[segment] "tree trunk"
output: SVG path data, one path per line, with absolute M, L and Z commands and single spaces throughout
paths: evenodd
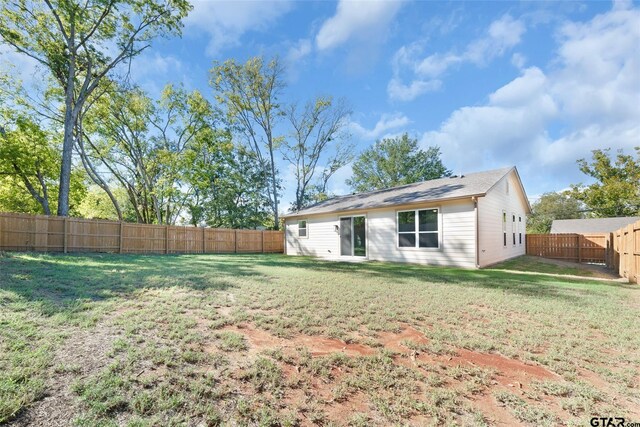
M 273 148 L 270 147 L 271 167 L 271 173 L 273 193 L 274 207 L 274 222 L 275 220 L 274 229 L 279 231 L 279 220 L 278 205 L 277 182 L 274 159 Z
M 74 105 L 75 79 L 75 51 L 71 50 L 70 52 L 66 91 L 65 106 L 64 132 L 62 152 L 61 173 L 60 171 L 58 202 L 57 216 L 68 216 L 69 212 L 69 203 L 70 183 L 72 163 L 72 153 L 74 145 L 74 133 L 77 111 Z M 70 44 L 74 45 L 74 36 L 72 27 L 70 39 Z

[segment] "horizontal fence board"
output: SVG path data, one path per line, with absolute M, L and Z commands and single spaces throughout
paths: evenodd
M 243 230 L 165 225 L 128 223 L 113 221 L 8 213 L 0 213 L 0 250 L 56 252 L 111 252 L 145 254 L 158 254 L 183 253 L 187 254 L 210 253 L 284 253 L 284 235 L 282 231 L 266 230 Z

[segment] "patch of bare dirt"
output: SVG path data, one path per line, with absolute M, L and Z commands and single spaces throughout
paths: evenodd
M 382 343 L 386 349 L 398 352 L 407 352 L 407 347 L 401 344 L 404 341 L 412 341 L 418 344 L 424 344 L 428 343 L 428 339 L 419 331 L 412 327 L 407 325 L 400 333 L 384 332 L 378 334 L 378 341 Z
M 340 352 L 350 356 L 358 356 L 374 354 L 375 350 L 372 348 L 364 345 L 352 343 L 346 343 L 340 340 L 318 336 L 301 335 L 291 338 L 286 339 L 277 337 L 264 330 L 258 329 L 248 324 L 226 326 L 221 330 L 227 330 L 242 334 L 247 340 L 249 344 L 249 353 L 256 353 L 268 349 L 279 348 L 288 349 L 293 349 L 303 346 L 309 350 L 312 356 L 322 356 Z
M 543 366 L 529 364 L 514 359 L 510 359 L 497 354 L 481 353 L 463 349 L 457 349 L 458 356 L 451 359 L 460 364 L 464 363 L 476 366 L 493 368 L 497 370 L 497 379 L 499 383 L 509 386 L 518 386 L 518 384 L 528 383 L 533 380 L 552 379 L 559 380 L 560 376 L 547 370 Z
M 424 362 L 440 362 L 451 366 L 460 365 L 469 365 L 494 369 L 496 373 L 496 379 L 500 384 L 511 387 L 520 387 L 534 380 L 552 379 L 557 380 L 562 377 L 538 365 L 529 364 L 519 360 L 509 358 L 493 353 L 482 353 L 464 349 L 456 349 L 457 356 L 436 356 L 426 353 L 413 352 L 401 343 L 405 341 L 412 341 L 418 344 L 425 344 L 429 341 L 421 332 L 410 326 L 405 326 L 400 333 L 384 332 L 380 333 L 378 341 L 386 348 L 402 355 L 409 355 L 412 360 L 420 360 Z M 336 339 L 318 336 L 300 335 L 287 339 L 276 337 L 268 332 L 243 323 L 244 324 L 227 326 L 221 329 L 232 331 L 243 335 L 249 343 L 249 352 L 254 354 L 264 350 L 277 348 L 292 349 L 303 346 L 309 350 L 312 356 L 323 356 L 340 352 L 350 356 L 364 356 L 376 353 L 376 349 L 362 344 L 349 343 Z
M 527 392 L 532 382 L 545 380 L 563 381 L 561 376 L 539 365 L 493 353 L 483 353 L 461 348 L 454 349 L 456 355 L 440 355 L 413 350 L 406 346 L 407 341 L 417 344 L 428 344 L 429 340 L 422 332 L 410 325 L 405 324 L 399 333 L 387 332 L 378 333 L 376 338 L 383 348 L 393 351 L 395 363 L 425 372 L 424 365 L 436 365 L 442 367 L 469 366 L 490 369 L 493 373 L 490 385 L 478 393 L 468 397 L 471 404 L 484 414 L 490 425 L 504 426 L 523 425 L 511 413 L 508 409 L 498 403 L 492 393 L 496 390 L 507 390 L 528 400 Z M 341 353 L 354 357 L 376 354 L 378 348 L 356 343 L 349 343 L 336 339 L 318 336 L 300 335 L 286 339 L 275 336 L 250 324 L 244 323 L 223 328 L 243 335 L 249 344 L 248 355 L 254 355 L 265 350 L 278 348 L 293 353 L 300 347 L 306 347 L 313 357 Z M 343 420 L 347 417 L 359 412 L 372 416 L 371 404 L 365 394 L 360 392 L 336 399 L 333 394 L 334 388 L 344 373 L 340 368 L 335 368 L 330 379 L 316 378 L 306 378 L 306 386 L 299 388 L 291 387 L 284 398 L 285 406 L 293 409 L 298 408 L 303 412 L 305 403 L 313 396 L 320 405 L 329 420 Z M 580 370 L 580 377 L 619 400 L 625 402 L 624 406 L 631 407 L 629 399 L 617 394 L 601 379 L 591 371 Z M 288 382 L 295 382 L 297 377 L 303 375 L 297 366 L 283 363 L 283 371 Z M 564 423 L 567 414 L 558 408 L 556 399 L 549 397 L 546 407 L 551 408 Z M 446 381 L 452 387 L 460 381 L 450 378 Z M 632 416 L 640 416 L 636 411 L 631 411 Z M 302 425 L 312 425 L 308 423 L 303 420 Z M 421 389 L 420 395 L 426 391 Z
M 12 426 L 46 426 L 51 427 L 70 426 L 78 409 L 71 387 L 74 380 L 91 375 L 99 371 L 109 363 L 108 353 L 112 348 L 112 343 L 118 336 L 118 331 L 102 322 L 88 330 L 77 329 L 70 332 L 70 336 L 56 352 L 53 361 L 50 376 L 45 385 L 44 397 L 26 408 L 17 418 L 7 425 Z

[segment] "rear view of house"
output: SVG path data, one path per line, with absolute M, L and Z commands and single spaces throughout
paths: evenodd
M 308 255 L 329 259 L 355 260 L 362 259 L 477 268 L 493 264 L 525 253 L 525 226 L 530 207 L 516 167 L 501 169 L 427 181 L 365 193 L 332 198 L 285 216 L 285 250 L 288 255 Z

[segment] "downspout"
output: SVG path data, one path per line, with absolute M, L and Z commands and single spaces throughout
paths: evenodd
M 476 268 L 480 268 L 479 255 L 479 229 L 478 224 L 479 226 L 478 200 L 478 196 L 472 196 L 472 201 L 474 202 L 475 224 L 475 260 Z

